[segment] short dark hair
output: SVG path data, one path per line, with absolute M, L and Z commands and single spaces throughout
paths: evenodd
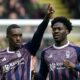
M 71 21 L 70 23 L 70 19 L 69 21 L 66 17 L 60 16 L 61 17 L 57 17 L 53 19 L 51 23 L 51 27 L 53 27 L 53 26 L 56 22 L 60 22 L 64 24 L 67 29 L 68 29 L 69 33 L 71 32 L 72 28 L 73 27 Z
M 9 34 L 11 29 L 18 28 L 20 28 L 20 26 L 16 24 L 12 24 L 8 26 L 6 34 L 8 35 Z

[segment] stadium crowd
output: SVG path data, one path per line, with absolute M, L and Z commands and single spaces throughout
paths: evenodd
M 71 12 L 72 17 L 76 19 L 80 19 L 80 0 L 62 0 L 62 4 L 63 2 L 67 7 L 69 11 L 70 14 Z
M 0 0 L 0 19 L 34 19 L 43 18 L 43 17 L 45 14 L 45 9 L 43 9 L 47 6 L 45 5 L 40 5 L 38 4 L 38 0 Z
M 38 1 L 39 0 L 0 0 L 0 19 L 42 19 L 44 17 L 45 13 L 46 4 L 42 4 L 40 5 Z M 72 18 L 74 18 L 79 19 L 80 17 L 79 13 L 80 15 L 80 0 L 61 0 L 63 4 L 64 3 L 66 5 L 69 11 L 70 14 L 71 12 Z

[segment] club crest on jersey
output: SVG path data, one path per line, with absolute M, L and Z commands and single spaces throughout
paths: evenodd
M 15 66 L 18 66 L 22 64 L 24 64 L 24 58 L 21 58 L 20 60 L 12 62 L 3 66 L 3 72 L 5 73 L 15 68 L 17 67 Z
M 4 65 L 3 68 L 3 72 L 8 72 L 10 70 L 10 66 L 8 65 Z
M 66 58 L 69 59 L 70 57 L 70 51 L 66 51 Z

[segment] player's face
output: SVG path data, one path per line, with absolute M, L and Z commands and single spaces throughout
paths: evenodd
M 69 33 L 64 24 L 60 22 L 58 22 L 54 24 L 52 28 L 52 31 L 53 37 L 56 43 L 57 40 L 59 42 L 60 40 L 60 42 L 66 39 L 67 37 L 68 32 Z
M 22 33 L 21 28 L 14 28 L 10 30 L 10 34 L 8 36 L 9 44 L 13 46 L 14 47 L 20 47 L 22 40 Z

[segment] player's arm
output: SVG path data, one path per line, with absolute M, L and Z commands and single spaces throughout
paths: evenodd
M 77 55 L 78 57 L 78 62 L 79 63 L 75 64 L 75 70 L 80 72 L 80 47 Z
M 48 66 L 44 58 L 44 52 L 42 52 L 41 59 L 40 69 L 38 74 L 36 78 L 36 80 L 46 80 L 48 72 Z
M 35 55 L 37 51 L 39 48 L 43 35 L 46 28 L 48 24 L 49 20 L 51 17 L 54 11 L 51 5 L 49 5 L 47 11 L 47 13 L 44 19 L 40 25 L 39 25 L 37 30 L 34 35 L 30 43 L 29 42 L 27 47 L 31 54 L 34 55 Z

